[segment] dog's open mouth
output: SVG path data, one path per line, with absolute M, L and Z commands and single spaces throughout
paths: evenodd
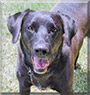
M 34 72 L 38 74 L 43 74 L 47 72 L 47 69 L 50 63 L 48 58 L 44 58 L 32 57 L 33 66 L 34 68 Z

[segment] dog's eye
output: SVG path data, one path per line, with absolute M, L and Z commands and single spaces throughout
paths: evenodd
M 54 28 L 51 30 L 53 33 L 57 32 L 57 30 L 58 29 Z
M 28 29 L 28 30 L 33 31 L 34 30 L 33 26 L 29 26 Z

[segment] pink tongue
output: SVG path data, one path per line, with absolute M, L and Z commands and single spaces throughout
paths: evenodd
M 44 69 L 49 66 L 49 60 L 47 59 L 43 60 L 45 59 L 39 59 L 34 57 L 33 62 L 34 60 L 34 65 L 35 67 L 40 69 Z

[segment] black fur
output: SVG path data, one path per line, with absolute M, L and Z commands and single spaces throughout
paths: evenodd
M 8 22 L 8 27 L 13 37 L 13 43 L 16 43 L 18 39 L 18 37 L 21 31 L 20 45 L 19 48 L 17 71 L 17 75 L 19 82 L 19 87 L 21 95 L 29 95 L 30 91 L 29 87 L 30 87 L 33 85 L 35 85 L 40 88 L 43 89 L 47 87 L 49 87 L 52 89 L 54 89 L 63 95 L 67 95 L 67 93 L 71 93 L 68 95 L 71 95 L 73 91 L 72 88 L 72 77 L 73 69 L 75 69 L 71 67 L 74 67 L 70 65 L 69 58 L 69 52 L 68 47 L 72 44 L 71 41 L 76 32 L 76 30 L 75 21 L 71 18 L 61 14 L 58 14 L 50 12 L 39 12 L 32 11 L 28 9 L 29 10 L 23 11 L 25 12 L 18 13 L 9 17 Z M 46 73 L 44 74 L 38 74 L 34 72 L 34 68 L 35 68 L 32 63 L 31 56 L 43 57 L 40 55 L 42 51 L 40 50 L 40 54 L 37 54 L 35 51 L 36 48 L 37 50 L 39 46 L 43 46 L 41 49 L 43 50 L 44 49 L 47 55 L 44 55 L 44 57 L 48 57 L 50 61 L 50 64 Z M 63 42 L 67 44 L 66 45 L 64 48 L 63 43 Z M 28 73 L 30 69 L 31 71 L 30 76 Z M 31 28 L 32 26 L 32 30 L 29 30 L 29 26 Z M 48 50 L 48 52 L 47 53 L 46 51 Z M 65 49 L 67 48 L 67 50 Z M 54 30 L 55 29 L 57 30 Z M 66 50 L 66 53 L 65 51 Z

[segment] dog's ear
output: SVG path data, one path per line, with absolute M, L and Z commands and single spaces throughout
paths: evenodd
M 77 25 L 74 19 L 67 15 L 61 14 L 61 16 L 63 21 L 64 31 L 64 38 L 67 45 L 70 46 L 71 45 L 72 39 L 76 33 L 77 31 Z
M 12 36 L 12 42 L 15 43 L 17 42 L 20 32 L 22 23 L 24 16 L 31 10 L 28 9 L 22 12 L 20 12 L 10 16 L 8 19 L 7 25 L 10 32 L 11 32 Z
M 63 21 L 60 15 L 56 14 L 57 13 L 52 13 L 51 16 L 55 22 L 56 26 L 61 29 L 59 30 L 62 30 L 62 33 L 64 33 L 63 26 L 64 28 L 63 23 Z
M 74 35 L 76 34 L 77 28 L 75 20 L 67 15 L 61 14 L 62 13 L 58 14 L 59 13 L 54 13 L 53 12 L 52 17 L 56 23 L 58 27 L 59 25 L 59 27 L 62 26 L 62 31 L 65 43 L 69 46 L 71 45 L 71 42 Z

